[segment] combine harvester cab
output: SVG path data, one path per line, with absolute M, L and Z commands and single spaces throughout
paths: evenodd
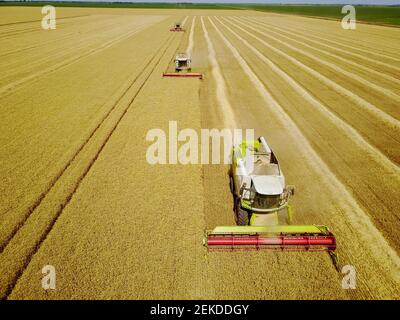
M 210 231 L 206 231 L 206 235 L 204 243 L 210 251 L 270 250 L 291 251 L 328 251 L 336 268 L 338 268 L 338 258 L 335 252 L 336 246 L 336 239 L 328 227 L 317 225 L 292 225 L 292 210 L 289 200 L 294 194 L 294 186 L 285 186 L 285 178 L 282 172 L 277 159 L 263 137 L 261 137 L 256 141 L 245 141 L 233 148 L 232 157 L 232 163 L 230 175 L 230 188 L 233 195 L 235 218 L 237 226 L 219 226 Z
M 173 28 L 170 29 L 171 32 L 185 32 L 185 30 L 182 26 L 180 22 L 176 22 L 173 27 Z
M 184 53 L 178 53 L 175 58 L 175 72 L 171 73 L 163 73 L 163 77 L 196 77 L 202 79 L 202 74 L 200 73 L 195 73 L 191 72 L 191 59 L 188 54 Z

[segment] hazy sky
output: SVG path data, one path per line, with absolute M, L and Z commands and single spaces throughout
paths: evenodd
M 220 3 L 226 2 L 231 3 L 290 3 L 297 4 L 301 3 L 318 4 L 357 4 L 394 5 L 400 5 L 400 0 L 185 0 L 123 0 L 80 0 L 87 2 L 110 2 L 114 1 L 123 2 L 185 2 L 200 3 L 204 2 L 215 3 L 215 2 Z M 80 1 L 78 0 L 66 0 L 69 1 Z

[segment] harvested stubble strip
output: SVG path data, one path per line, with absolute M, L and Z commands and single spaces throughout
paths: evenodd
M 160 38 L 154 38 L 154 41 L 148 43 L 147 36 L 142 35 L 147 45 L 138 44 L 142 49 L 142 56 L 139 56 L 139 50 L 136 50 L 137 58 L 137 70 L 144 68 L 145 72 L 141 74 L 134 73 L 126 79 L 126 84 L 119 89 L 103 107 L 106 112 L 112 112 L 107 115 L 104 121 L 90 138 L 79 153 L 68 166 L 63 174 L 30 217 L 24 226 L 18 232 L 3 252 L 0 257 L 5 262 L 1 264 L 7 271 L 3 272 L 1 284 L 2 296 L 7 288 L 25 264 L 29 262 L 29 257 L 36 251 L 37 247 L 51 227 L 57 214 L 62 208 L 64 203 L 69 200 L 70 195 L 73 191 L 79 178 L 84 174 L 88 164 L 92 163 L 93 157 L 99 150 L 102 144 L 111 132 L 126 108 L 131 104 L 132 98 L 156 63 L 158 56 L 162 55 L 162 50 L 169 41 L 166 37 L 169 34 L 165 34 Z M 156 28 L 151 32 L 157 32 L 164 27 L 164 23 Z M 128 52 L 131 50 L 122 49 L 128 45 L 126 44 L 119 48 L 115 49 Z M 115 52 L 105 53 L 115 56 Z
M 44 296 L 43 291 L 28 284 L 37 280 L 37 267 L 45 261 L 52 261 L 62 275 L 59 284 L 59 289 L 52 293 L 52 297 L 65 298 L 71 297 L 146 298 L 181 298 L 191 296 L 201 298 L 201 264 L 203 260 L 201 240 L 203 234 L 201 166 L 151 166 L 145 161 L 148 144 L 145 140 L 146 132 L 152 128 L 165 128 L 172 116 L 183 127 L 200 129 L 198 94 L 200 81 L 196 79 L 164 79 L 159 76 L 176 49 L 171 46 L 126 115 L 70 202 L 18 283 L 10 298 Z M 177 90 L 185 92 L 186 100 L 175 94 Z

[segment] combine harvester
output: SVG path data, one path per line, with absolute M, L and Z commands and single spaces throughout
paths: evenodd
M 338 268 L 338 258 L 335 252 L 336 246 L 336 238 L 326 226 L 314 225 L 292 225 L 292 210 L 289 200 L 294 193 L 294 186 L 285 186 L 285 179 L 277 159 L 263 137 L 261 137 L 256 141 L 245 141 L 233 148 L 230 178 L 230 188 L 233 195 L 235 218 L 237 226 L 218 226 L 214 230 L 206 232 L 204 243 L 210 251 L 260 250 L 264 249 L 287 251 L 328 251 L 336 268 Z
M 202 79 L 202 74 L 200 73 L 192 73 L 191 70 L 191 59 L 188 54 L 184 53 L 178 53 L 175 58 L 175 72 L 173 73 L 163 73 L 163 77 L 197 77 L 201 79 Z
M 169 30 L 172 32 L 185 32 L 185 30 L 182 26 L 180 22 L 176 22 L 174 25 L 174 27 Z

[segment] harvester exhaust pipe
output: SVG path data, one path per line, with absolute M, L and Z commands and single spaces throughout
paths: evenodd
M 271 154 L 272 152 L 266 141 L 264 137 L 259 137 L 259 141 L 262 145 L 265 150 L 268 154 Z

